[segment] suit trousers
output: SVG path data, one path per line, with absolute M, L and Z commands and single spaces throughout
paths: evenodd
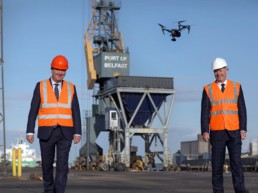
M 220 131 L 211 131 L 210 136 L 210 140 L 212 147 L 212 177 L 213 193 L 224 193 L 223 182 L 223 168 L 225 160 L 226 147 L 228 150 L 230 163 L 230 167 L 232 175 L 232 179 L 235 192 L 236 193 L 244 193 L 245 191 L 244 179 L 243 170 L 241 159 L 241 148 L 242 144 L 240 132 L 239 130 L 235 131 L 231 131 L 224 130 Z
M 40 144 L 42 163 L 42 168 L 44 184 L 44 193 L 64 193 L 65 191 L 66 186 L 67 182 L 67 177 L 69 170 L 68 163 L 69 155 L 70 147 L 71 149 L 72 140 L 66 139 L 63 134 L 60 126 L 54 128 L 50 137 L 48 140 L 40 140 Z M 55 160 L 55 151 L 56 153 L 56 164 L 55 179 L 54 176 L 54 169 L 53 165 Z

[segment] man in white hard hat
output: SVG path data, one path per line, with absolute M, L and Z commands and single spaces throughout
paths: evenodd
M 204 141 L 210 141 L 212 148 L 212 177 L 213 193 L 224 193 L 223 182 L 223 168 L 225 160 L 225 154 L 227 147 L 230 159 L 230 166 L 232 174 L 232 179 L 235 193 L 249 193 L 249 191 L 245 189 L 243 169 L 241 161 L 241 152 L 242 140 L 246 139 L 247 123 L 247 117 L 244 97 L 241 85 L 237 82 L 232 81 L 227 79 L 228 66 L 226 60 L 222 58 L 217 58 L 212 62 L 212 67 L 216 81 L 204 86 L 201 105 L 201 131 Z

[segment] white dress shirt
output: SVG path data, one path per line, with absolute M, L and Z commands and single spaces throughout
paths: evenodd
M 225 82 L 217 82 L 217 84 L 220 90 L 221 90 L 221 88 L 222 86 L 220 85 L 224 84 L 225 85 L 224 88 L 226 88 L 227 82 L 227 80 L 223 81 Z

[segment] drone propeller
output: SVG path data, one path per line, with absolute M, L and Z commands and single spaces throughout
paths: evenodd
M 191 25 L 184 25 L 180 23 L 187 21 L 185 20 L 181 20 L 183 21 L 178 21 L 179 32 L 180 31 L 181 31 L 185 29 L 187 29 L 189 35 L 190 31 Z
M 187 21 L 185 20 L 180 20 L 182 21 L 178 21 L 178 25 L 182 25 L 180 24 Z
M 190 27 L 191 29 L 190 25 L 187 25 L 186 27 L 188 31 L 188 35 L 190 32 Z
M 164 36 L 164 33 L 165 35 L 164 31 L 166 27 L 159 23 L 157 24 L 160 26 Z
M 190 31 L 191 25 L 181 25 L 180 27 L 180 31 L 185 30 L 183 29 L 187 29 L 189 35 Z
M 165 28 L 165 26 L 159 23 L 158 24 L 160 27 Z

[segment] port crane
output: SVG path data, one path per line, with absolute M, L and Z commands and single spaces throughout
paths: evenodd
M 144 141 L 144 166 L 152 166 L 157 158 L 160 160 L 165 168 L 169 168 L 172 164 L 172 156 L 169 150 L 168 143 L 168 127 L 175 94 L 175 90 L 173 84 L 173 78 L 169 77 L 143 77 L 130 75 L 130 55 L 128 51 L 124 46 L 122 34 L 118 28 L 116 14 L 121 6 L 121 2 L 109 0 L 92 0 L 92 15 L 86 31 L 84 37 L 87 72 L 87 88 L 90 90 L 94 89 L 95 93 L 93 94 L 94 102 L 92 105 L 92 114 L 87 120 L 87 140 L 80 150 L 80 157 L 86 157 L 87 160 L 97 160 L 98 169 L 105 170 L 114 170 L 123 171 L 130 168 L 137 158 L 136 154 L 138 149 L 138 146 L 132 146 L 132 140 L 134 136 L 140 136 Z M 101 132 L 109 132 L 109 142 L 107 154 L 103 155 L 103 149 L 95 142 Z

